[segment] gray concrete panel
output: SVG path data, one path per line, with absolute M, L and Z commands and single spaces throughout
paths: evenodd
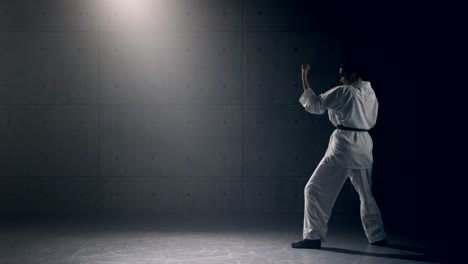
M 313 171 L 324 155 L 328 145 L 329 137 L 334 129 L 333 125 L 327 124 L 328 120 L 326 115 L 317 116 L 309 114 L 300 106 L 252 106 L 244 108 L 244 142 L 243 169 L 244 176 L 279 177 L 301 177 L 311 175 Z
M 323 28 L 327 18 L 323 11 L 319 9 L 319 3 L 316 1 L 290 0 L 271 1 L 267 0 L 243 0 L 243 30 L 248 31 L 284 31 L 315 30 L 319 28 Z
M 92 177 L 82 178 L 67 178 L 63 177 L 59 178 L 42 178 L 37 180 L 37 184 L 39 185 L 39 195 L 38 195 L 40 214 L 65 214 L 70 215 L 89 214 L 93 214 L 97 212 L 98 190 L 98 183 L 97 178 Z
M 96 34 L 84 33 L 43 33 L 5 32 L 0 34 L 0 52 L 2 56 L 0 63 L 0 103 L 9 104 L 92 104 L 97 102 L 98 90 L 98 47 Z
M 301 64 L 311 64 L 311 69 L 309 76 L 309 83 L 316 93 L 325 92 L 334 85 L 339 85 L 339 67 L 343 59 L 342 53 L 338 51 L 340 44 L 337 40 L 323 33 L 301 32 L 249 32 L 244 35 L 243 73 L 244 83 L 243 91 L 245 104 L 298 104 L 298 100 L 303 90 L 301 75 Z
M 97 29 L 97 24 L 96 1 L 92 0 L 62 0 L 58 1 L 54 0 L 4 0 L 0 2 L 0 30 L 7 31 L 88 31 Z
M 240 33 L 230 32 L 191 32 L 187 33 L 176 33 L 171 35 L 169 39 L 168 51 L 170 55 L 169 63 L 166 68 L 167 78 L 168 92 L 170 96 L 167 103 L 213 104 L 240 104 L 242 101 L 241 40 Z
M 244 194 L 243 205 L 245 212 L 256 213 L 298 213 L 303 211 L 304 203 L 303 189 L 307 180 L 303 178 L 291 178 L 287 179 L 273 178 L 268 179 L 255 177 L 244 178 L 243 189 L 244 187 Z
M 2 141 L 0 151 L 1 155 L 0 170 L 2 176 L 55 176 L 59 177 L 68 176 L 97 176 L 99 163 L 98 156 L 98 115 L 96 107 L 60 106 L 51 107 L 43 106 L 10 106 L 2 106 L 0 110 L 2 128 L 0 140 Z
M 101 145 L 101 175 L 106 176 L 149 176 L 153 177 L 164 176 L 210 176 L 214 177 L 225 176 L 237 177 L 241 175 L 241 107 L 232 106 L 145 106 L 141 107 L 107 107 L 102 110 Z

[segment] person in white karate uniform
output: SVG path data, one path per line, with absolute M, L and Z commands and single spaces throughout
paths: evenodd
M 339 71 L 341 84 L 320 95 L 316 95 L 309 85 L 307 77 L 310 66 L 306 64 L 301 66 L 303 86 L 304 91 L 299 101 L 308 113 L 315 114 L 322 114 L 328 110 L 329 119 L 336 128 L 330 138 L 328 149 L 306 185 L 304 190 L 305 200 L 303 231 L 303 240 L 291 244 L 292 248 L 312 248 L 319 249 L 327 234 L 327 225 L 333 206 L 340 191 L 348 176 L 360 197 L 360 213 L 363 227 L 369 243 L 379 246 L 386 246 L 388 243 L 380 211 L 371 191 L 372 181 L 371 181 L 373 158 L 372 152 L 373 142 L 368 132 L 376 124 L 378 108 L 378 102 L 374 91 L 371 86 L 370 82 L 362 80 L 359 74 L 359 69 L 350 63 L 341 64 Z

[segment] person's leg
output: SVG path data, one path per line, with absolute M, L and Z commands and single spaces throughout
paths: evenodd
M 304 212 L 303 241 L 314 240 L 318 240 L 325 241 L 328 221 L 334 204 L 339 193 L 347 177 L 347 169 L 329 166 L 323 163 L 319 164 L 306 185 L 304 190 L 305 202 Z M 300 244 L 293 244 L 293 247 L 301 247 Z
M 350 179 L 354 187 L 358 193 L 360 198 L 360 212 L 362 224 L 366 235 L 368 239 L 369 243 L 373 243 L 386 240 L 387 236 L 385 232 L 380 210 L 372 194 L 371 188 L 372 186 L 372 181 L 371 177 L 372 173 L 372 169 L 357 169 L 351 171 Z

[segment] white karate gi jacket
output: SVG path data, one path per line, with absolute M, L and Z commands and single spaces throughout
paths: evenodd
M 322 114 L 328 109 L 329 119 L 334 126 L 342 125 L 342 126 L 369 130 L 375 126 L 377 118 L 378 106 L 378 102 L 374 91 L 371 86 L 370 82 L 364 81 L 357 81 L 350 85 L 343 85 L 335 87 L 324 93 L 317 96 L 310 88 L 306 89 L 300 97 L 299 101 L 307 112 L 314 114 Z M 321 162 L 333 166 L 354 169 L 366 169 L 372 167 L 373 159 L 372 153 L 373 143 L 372 139 L 368 132 L 360 132 L 337 129 L 331 135 L 328 148 Z

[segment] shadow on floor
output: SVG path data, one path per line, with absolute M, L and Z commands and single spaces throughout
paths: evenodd
M 445 257 L 447 255 L 439 251 L 428 248 L 422 248 L 400 245 L 390 244 L 385 248 L 391 248 L 409 252 L 406 254 L 401 254 L 379 253 L 369 252 L 338 248 L 330 247 L 322 247 L 321 250 L 340 253 L 356 255 L 377 257 L 417 261 L 436 263 L 449 263 L 449 259 Z

